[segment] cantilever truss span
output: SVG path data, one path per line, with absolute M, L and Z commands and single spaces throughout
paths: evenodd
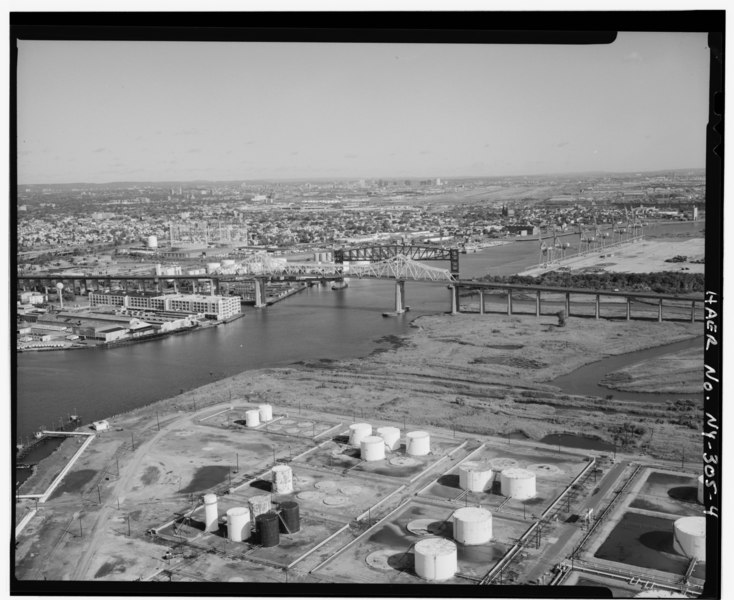
M 382 261 L 350 266 L 348 274 L 351 277 L 363 277 L 388 278 L 402 280 L 445 281 L 455 281 L 454 277 L 449 270 L 425 265 L 404 255 L 397 255 Z

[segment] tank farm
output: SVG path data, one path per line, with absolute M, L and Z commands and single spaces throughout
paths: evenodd
M 599 451 L 559 447 L 521 439 L 468 435 L 437 428 L 411 429 L 408 423 L 347 422 L 334 415 L 303 411 L 289 415 L 270 404 L 235 403 L 208 408 L 171 422 L 137 469 L 145 473 L 167 463 L 190 440 L 197 440 L 187 452 L 187 468 L 150 482 L 138 498 L 168 498 L 140 512 L 134 533 L 122 523 L 115 535 L 139 538 L 160 548 L 161 559 L 135 575 L 146 581 L 282 582 L 325 583 L 584 585 L 608 587 L 620 598 L 653 594 L 683 597 L 700 592 L 705 578 L 705 520 L 702 516 L 703 477 L 668 464 Z M 34 519 L 16 527 L 17 542 L 34 532 Z M 51 497 L 74 491 L 64 481 Z M 214 456 L 234 455 L 224 466 Z M 104 562 L 96 573 L 106 574 Z

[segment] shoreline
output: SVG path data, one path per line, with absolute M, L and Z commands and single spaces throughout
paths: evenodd
M 183 410 L 197 410 L 227 401 L 227 394 L 233 402 L 272 402 L 282 406 L 298 407 L 305 398 L 309 408 L 343 416 L 349 416 L 351 406 L 360 405 L 359 397 L 373 390 L 388 393 L 402 391 L 406 383 L 391 383 L 392 377 L 384 371 L 392 362 L 406 362 L 406 374 L 417 382 L 437 389 L 440 395 L 466 395 L 480 403 L 488 400 L 491 404 L 512 398 L 510 403 L 535 407 L 529 414 L 525 408 L 511 418 L 512 428 L 535 440 L 548 434 L 574 431 L 575 427 L 557 421 L 558 416 L 548 420 L 549 413 L 603 410 L 603 414 L 634 415 L 660 412 L 666 410 L 667 403 L 658 401 L 649 405 L 640 402 L 567 395 L 550 382 L 557 377 L 604 358 L 661 346 L 671 342 L 698 337 L 700 333 L 686 331 L 686 326 L 671 326 L 664 339 L 641 339 L 631 349 L 617 348 L 607 351 L 574 353 L 558 363 L 539 367 L 528 357 L 525 371 L 534 372 L 532 377 L 508 378 L 503 371 L 516 372 L 514 367 L 524 365 L 521 357 L 519 363 L 507 362 L 508 370 L 502 363 L 514 351 L 501 351 L 499 363 L 470 364 L 465 377 L 433 375 L 414 363 L 422 357 L 415 347 L 425 345 L 425 336 L 432 337 L 437 322 L 443 322 L 439 329 L 457 318 L 446 313 L 415 315 L 410 322 L 410 330 L 395 339 L 376 339 L 375 343 L 389 346 L 374 349 L 364 356 L 333 360 L 323 363 L 316 358 L 311 362 L 300 361 L 286 366 L 251 369 L 105 418 L 114 425 L 128 427 L 124 422 L 149 417 L 158 411 L 163 419 Z M 307 383 L 316 389 L 351 389 L 353 398 L 345 403 L 343 392 L 338 393 L 342 401 L 334 403 L 306 391 Z M 512 326 L 522 321 L 525 328 L 535 328 L 536 319 L 532 317 L 486 319 L 485 324 Z M 416 422 L 436 425 L 451 408 L 439 399 L 440 411 L 412 418 Z M 470 421 L 456 424 L 457 432 L 506 435 Z M 460 344 L 444 338 L 454 352 L 477 344 Z M 592 428 L 581 431 L 605 441 L 610 440 Z M 576 325 L 588 331 L 592 329 L 586 319 L 578 319 Z M 471 315 L 461 315 L 459 319 L 469 322 L 477 319 Z M 606 329 L 612 330 L 620 324 L 608 323 Z M 363 380 L 375 379 L 372 387 Z M 417 388 L 408 383 L 411 392 Z M 83 430 L 88 424 L 75 429 Z

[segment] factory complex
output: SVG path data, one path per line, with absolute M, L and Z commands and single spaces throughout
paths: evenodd
M 64 440 L 54 463 L 30 477 L 18 490 L 16 532 L 17 578 L 119 581 L 330 583 L 578 585 L 606 586 L 624 598 L 654 592 L 695 597 L 705 581 L 705 520 L 702 516 L 703 478 L 669 462 L 612 453 L 552 446 L 523 439 L 468 435 L 454 430 L 359 418 L 288 408 L 247 398 L 204 407 L 173 399 L 167 412 L 152 418 L 142 409 L 109 420 L 108 427 L 96 430 L 82 452 L 79 439 Z M 72 464 L 57 462 L 74 453 Z M 50 480 L 63 467 L 63 476 Z

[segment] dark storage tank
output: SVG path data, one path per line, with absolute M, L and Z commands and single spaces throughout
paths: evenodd
M 293 501 L 285 501 L 280 504 L 280 531 L 283 533 L 294 533 L 300 531 L 300 515 L 298 502 Z
M 257 529 L 259 533 L 260 543 L 262 547 L 271 547 L 279 545 L 279 516 L 274 512 L 270 511 L 256 517 Z

